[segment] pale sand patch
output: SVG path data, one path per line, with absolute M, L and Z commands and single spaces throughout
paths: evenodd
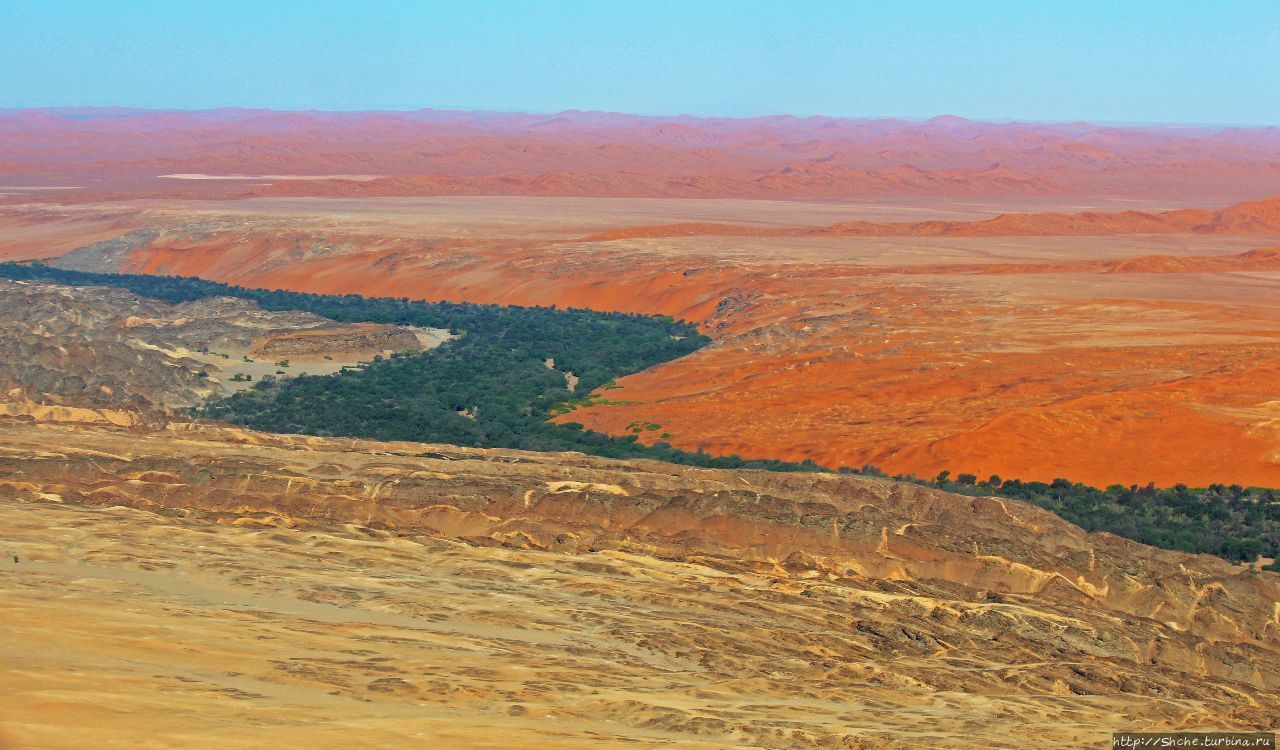
M 238 174 L 216 175 L 200 173 L 177 173 L 157 176 L 163 179 L 190 180 L 249 180 L 272 181 L 299 180 L 330 179 L 337 179 L 355 181 L 368 181 L 381 178 L 385 175 L 350 175 L 340 174 L 318 175 L 246 175 Z

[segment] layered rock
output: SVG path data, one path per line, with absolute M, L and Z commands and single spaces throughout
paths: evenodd
M 0 399 L 10 413 L 27 413 L 40 404 L 73 407 L 73 411 L 45 412 L 45 416 L 89 417 L 75 409 L 119 409 L 153 413 L 227 393 L 234 373 L 251 368 L 252 355 L 353 361 L 389 350 L 418 350 L 425 348 L 413 330 L 394 326 L 367 324 L 341 324 L 304 312 L 266 312 L 250 301 L 231 298 L 210 298 L 173 305 L 110 287 L 74 287 L 51 284 L 0 280 L 0 318 L 6 322 L 0 333 Z M 256 369 L 270 373 L 276 368 L 260 362 Z

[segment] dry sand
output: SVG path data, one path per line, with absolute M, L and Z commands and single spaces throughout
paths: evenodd
M 579 457 L 267 435 L 217 429 L 121 429 L 0 422 L 0 671 L 0 734 L 5 750 L 214 747 L 404 748 L 613 747 L 770 748 L 1059 747 L 1100 745 L 1113 729 L 1262 728 L 1277 715 L 1279 622 L 1272 621 L 1277 579 L 1209 558 L 1157 551 L 1105 535 L 1087 535 L 1039 510 L 1011 501 L 963 498 L 861 478 L 724 472 Z

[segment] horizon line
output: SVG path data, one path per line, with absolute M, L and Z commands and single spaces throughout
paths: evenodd
M 930 116 L 798 114 L 781 112 L 744 115 L 694 114 L 690 112 L 668 113 L 645 113 L 616 110 L 571 108 L 557 111 L 457 107 L 453 106 L 424 106 L 416 108 L 366 108 L 344 109 L 306 108 L 302 109 L 239 105 L 226 105 L 191 107 L 164 107 L 90 104 L 74 105 L 0 106 L 0 113 L 43 112 L 58 114 L 73 112 L 114 112 L 131 114 L 240 112 L 249 113 L 359 115 L 370 114 L 405 115 L 428 112 L 437 113 L 556 117 L 570 115 L 600 115 L 630 117 L 641 119 L 671 119 L 748 121 L 776 119 L 841 121 L 846 122 L 885 122 L 924 123 L 951 120 L 982 124 L 1068 125 L 1127 128 L 1184 128 L 1264 130 L 1280 128 L 1280 124 L 1185 122 L 1165 121 L 1070 119 L 1034 119 L 1009 116 L 985 118 L 943 113 Z

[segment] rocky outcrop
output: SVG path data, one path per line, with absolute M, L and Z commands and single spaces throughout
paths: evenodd
M 266 312 L 250 301 L 230 298 L 210 298 L 174 305 L 109 287 L 74 287 L 51 284 L 0 280 L 0 319 L 6 322 L 0 333 L 0 400 L 12 414 L 30 412 L 29 405 L 69 407 L 76 413 L 75 409 L 159 412 L 168 407 L 186 406 L 228 391 L 228 378 L 253 360 L 248 355 L 350 360 L 388 350 L 421 350 L 423 346 L 413 331 L 402 327 L 365 324 L 341 324 L 304 312 Z M 273 372 L 266 362 L 258 368 Z
M 0 280 L 0 318 L 6 322 L 0 333 L 0 390 L 6 401 L 42 403 L 66 406 L 150 408 L 165 403 L 191 403 L 217 392 L 214 386 L 200 375 L 202 364 L 175 351 L 166 351 L 147 333 L 155 333 L 164 325 L 160 317 L 163 304 L 139 298 L 121 290 L 83 289 Z

